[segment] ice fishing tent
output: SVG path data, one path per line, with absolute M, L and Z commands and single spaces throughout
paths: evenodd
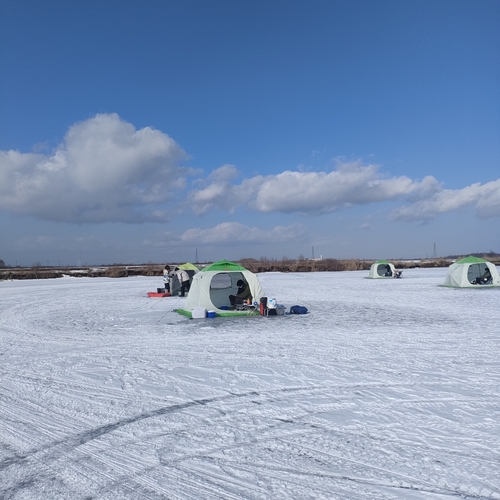
M 176 311 L 191 318 L 193 309 L 197 309 L 202 308 L 208 311 L 215 311 L 216 316 L 237 316 L 255 314 L 251 311 L 243 311 L 233 310 L 230 303 L 229 295 L 235 295 L 238 290 L 237 282 L 243 279 L 248 283 L 251 293 L 253 301 L 259 303 L 264 294 L 257 276 L 239 264 L 225 260 L 221 260 L 210 265 L 204 268 L 194 275 L 190 290 L 185 302 L 184 309 L 176 309 Z M 258 314 L 258 307 L 255 313 Z
M 491 287 L 500 286 L 500 277 L 496 266 L 489 262 L 481 258 L 470 256 L 457 261 L 449 267 L 443 286 L 454 287 Z M 483 282 L 479 279 L 486 274 L 488 269 L 491 277 Z
M 178 266 L 174 266 L 186 271 L 190 278 L 191 283 L 194 276 L 200 269 L 193 264 L 188 262 Z M 181 289 L 181 285 L 178 278 L 174 273 L 170 280 L 170 287 L 171 295 L 179 295 Z
M 396 270 L 393 264 L 385 260 L 380 260 L 371 265 L 368 278 L 394 278 Z
M 189 262 L 186 263 L 178 266 L 179 268 L 187 271 L 191 278 L 199 271 L 199 268 L 193 264 Z

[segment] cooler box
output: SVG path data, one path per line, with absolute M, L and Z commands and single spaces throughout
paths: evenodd
M 206 310 L 203 308 L 193 308 L 191 311 L 193 320 L 194 319 L 202 319 L 206 318 Z

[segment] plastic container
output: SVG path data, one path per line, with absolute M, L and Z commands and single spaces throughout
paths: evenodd
M 268 309 L 272 309 L 276 308 L 277 304 L 277 302 L 275 298 L 269 298 L 267 304 Z
M 215 318 L 216 316 L 216 312 L 211 310 L 210 310 L 208 311 L 207 312 L 207 316 L 205 317 L 210 318 Z
M 206 318 L 206 309 L 202 308 L 194 308 L 191 310 L 192 314 L 192 318 L 195 319 L 199 319 Z

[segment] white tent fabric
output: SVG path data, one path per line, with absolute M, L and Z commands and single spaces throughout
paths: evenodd
M 372 265 L 370 269 L 368 278 L 378 279 L 379 278 L 394 278 L 396 270 L 394 265 L 387 261 L 377 261 Z M 390 270 L 390 275 L 388 272 L 387 266 Z
M 500 277 L 496 266 L 489 262 L 481 259 L 476 259 L 466 258 L 458 261 L 450 266 L 446 277 L 443 286 L 464 288 L 491 287 L 500 286 Z M 476 284 L 476 279 L 484 274 L 485 270 L 489 269 L 491 275 L 491 279 L 488 283 L 480 284 Z
M 202 308 L 214 311 L 220 315 L 228 315 L 228 309 L 231 305 L 229 295 L 235 295 L 238 289 L 237 282 L 241 279 L 246 280 L 249 286 L 253 301 L 259 303 L 264 294 L 263 290 L 256 275 L 249 271 L 242 268 L 237 270 L 203 270 L 194 276 L 188 296 L 185 303 L 184 310 L 191 311 L 196 308 Z

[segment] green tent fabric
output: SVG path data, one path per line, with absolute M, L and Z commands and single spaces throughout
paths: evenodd
M 236 263 L 230 261 L 224 260 L 220 260 L 202 269 L 202 272 L 223 271 L 247 271 L 247 269 L 240 265 Z
M 178 269 L 197 271 L 195 272 L 199 271 L 199 268 L 193 264 L 189 262 L 186 263 L 178 266 L 180 268 Z
M 255 314 L 259 314 L 258 308 L 254 311 L 238 311 L 231 309 L 229 295 L 235 295 L 238 289 L 237 282 L 241 279 L 245 279 L 249 286 L 253 301 L 259 303 L 264 294 L 257 276 L 239 264 L 225 260 L 221 260 L 206 267 L 194 275 L 189 293 L 187 297 L 183 308 L 176 309 L 177 312 L 191 318 L 193 310 L 198 309 L 204 309 L 207 311 L 214 311 L 217 316 L 246 316 Z
M 456 261 L 456 264 L 460 264 L 479 263 L 484 263 L 488 262 L 484 259 L 477 257 L 471 256 L 469 256 Z
M 443 284 L 443 286 L 459 288 L 483 288 L 496 287 L 500 286 L 500 277 L 497 269 L 495 265 L 481 258 L 470 256 L 461 259 L 449 266 L 447 275 Z M 488 269 L 492 278 L 487 282 L 482 284 L 479 279 Z

